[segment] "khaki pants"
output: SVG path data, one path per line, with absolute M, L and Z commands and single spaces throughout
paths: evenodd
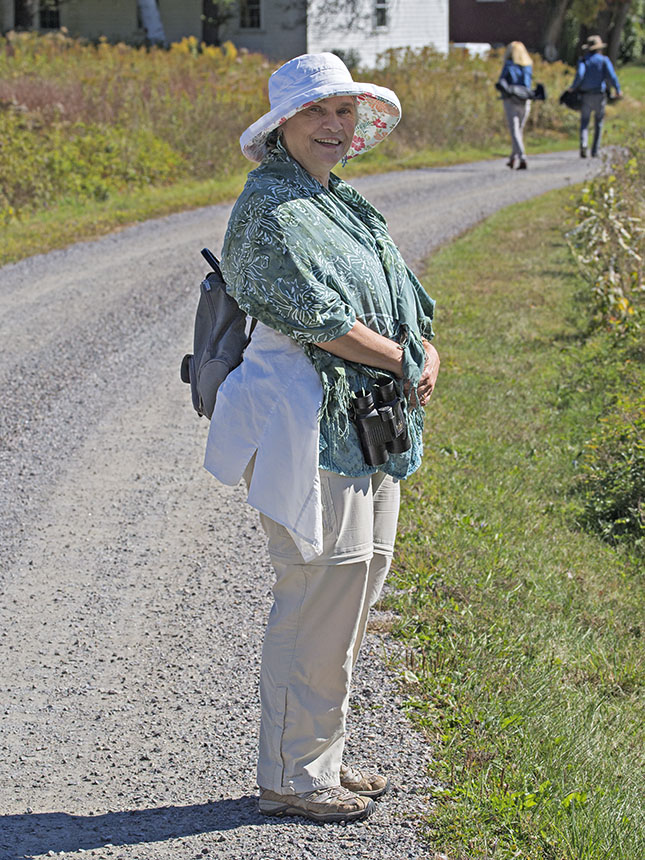
M 338 784 L 345 737 L 345 725 L 352 672 L 365 631 L 369 609 L 378 598 L 391 563 L 399 509 L 399 483 L 381 472 L 362 478 L 348 478 L 321 470 L 324 537 L 324 554 L 306 565 L 286 529 L 263 515 L 261 520 L 269 541 L 269 552 L 275 571 L 274 599 L 263 644 L 260 686 L 262 710 L 257 785 L 283 794 L 300 793 Z

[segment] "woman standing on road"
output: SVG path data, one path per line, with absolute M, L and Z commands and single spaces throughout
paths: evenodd
M 523 43 L 519 41 L 513 41 L 506 48 L 504 58 L 504 64 L 496 87 L 501 91 L 507 124 L 510 132 L 512 148 L 507 165 L 512 169 L 518 160 L 518 169 L 527 169 L 527 162 L 523 139 L 523 131 L 530 112 L 530 108 L 532 73 L 532 61 Z
M 222 268 L 229 290 L 244 310 L 259 321 L 243 361 L 221 386 L 211 422 L 205 465 L 222 482 L 235 485 L 244 474 L 249 489 L 248 502 L 260 511 L 275 574 L 274 599 L 264 640 L 260 684 L 262 713 L 257 777 L 261 812 L 271 815 L 301 815 L 321 822 L 363 819 L 374 811 L 373 799 L 387 792 L 388 777 L 360 770 L 342 762 L 351 675 L 365 630 L 368 612 L 379 596 L 393 553 L 399 505 L 399 481 L 418 469 L 422 454 L 423 408 L 433 392 L 440 358 L 431 343 L 433 302 L 405 264 L 381 216 L 357 191 L 329 171 L 341 160 L 369 150 L 392 132 L 400 117 L 400 102 L 390 89 L 353 81 L 344 63 L 332 53 L 298 56 L 275 71 L 269 82 L 271 109 L 244 132 L 240 140 L 244 155 L 260 164 L 251 174 L 232 212 L 223 247 Z M 400 442 L 407 431 L 408 441 L 368 464 L 354 418 L 355 392 L 372 391 L 383 376 L 392 383 L 402 411 L 387 433 Z

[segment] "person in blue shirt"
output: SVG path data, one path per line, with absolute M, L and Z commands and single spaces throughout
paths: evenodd
M 599 35 L 591 35 L 582 46 L 583 58 L 578 64 L 576 76 L 570 89 L 574 91 L 578 90 L 582 95 L 580 130 L 580 156 L 586 159 L 588 152 L 588 131 L 592 111 L 594 114 L 594 135 L 591 150 L 592 158 L 598 155 L 602 131 L 608 87 L 614 87 L 617 97 L 621 97 L 620 85 L 611 60 L 600 52 L 606 45 Z
M 530 95 L 526 98 L 521 98 L 517 93 L 521 91 L 517 89 L 515 93 L 510 92 L 509 88 L 524 88 L 524 95 L 530 94 L 532 78 L 532 62 L 527 50 L 521 41 L 513 41 L 505 48 L 504 63 L 498 82 L 497 88 L 501 91 L 506 118 L 511 138 L 512 149 L 507 166 L 512 169 L 518 159 L 518 169 L 527 169 L 527 162 L 523 139 L 523 130 L 530 112 Z

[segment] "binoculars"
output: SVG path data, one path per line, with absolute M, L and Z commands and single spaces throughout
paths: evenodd
M 410 449 L 411 445 L 402 400 L 397 396 L 394 381 L 387 377 L 378 377 L 372 392 L 361 389 L 354 394 L 354 422 L 356 426 L 365 462 L 372 467 L 384 464 L 391 453 L 401 453 Z

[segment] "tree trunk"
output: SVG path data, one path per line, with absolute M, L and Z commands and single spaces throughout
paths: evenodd
M 608 40 L 608 49 L 607 53 L 614 66 L 617 60 L 623 30 L 631 5 L 631 0 L 625 0 L 615 12 Z
M 165 33 L 156 0 L 137 0 L 142 23 L 145 30 L 147 39 L 152 43 L 156 43 L 165 44 L 166 40 Z
M 552 62 L 558 59 L 559 53 L 557 46 L 562 30 L 566 13 L 571 4 L 572 0 L 556 0 L 549 15 L 544 35 L 544 40 L 543 55 L 547 61 Z
M 240 11 L 235 0 L 202 0 L 202 41 L 207 44 L 216 45 L 220 45 L 223 33 L 222 28 Z

